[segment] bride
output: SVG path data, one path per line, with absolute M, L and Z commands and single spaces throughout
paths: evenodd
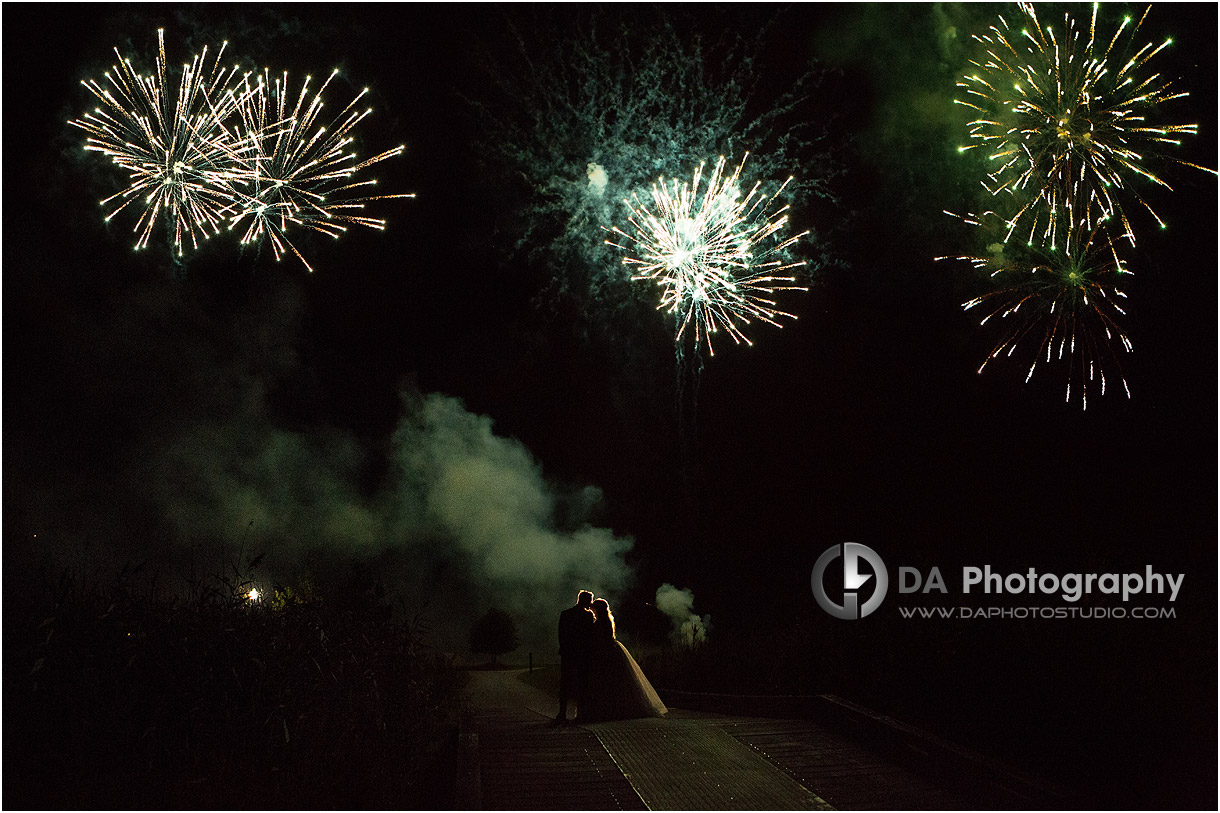
M 586 700 L 579 708 L 578 723 L 660 716 L 666 713 L 667 709 L 630 653 L 616 638 L 614 618 L 605 599 L 595 599 L 591 608 L 596 620 L 593 626 L 593 643 Z

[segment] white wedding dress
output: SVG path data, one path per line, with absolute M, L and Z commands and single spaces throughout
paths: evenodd
M 635 660 L 623 644 L 616 639 L 612 622 L 599 619 L 594 625 L 594 638 L 586 696 L 578 708 L 577 722 L 592 722 L 662 716 L 667 713 L 667 709 Z

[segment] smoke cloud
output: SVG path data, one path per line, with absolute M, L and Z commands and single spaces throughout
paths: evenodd
M 554 482 L 523 442 L 496 433 L 492 417 L 472 413 L 455 396 L 411 391 L 400 394 L 397 419 L 385 429 L 359 434 L 356 420 L 327 421 L 328 395 L 296 352 L 304 305 L 293 285 L 269 287 L 231 308 L 215 308 L 184 286 L 152 282 L 99 305 L 88 302 L 68 314 L 97 314 L 92 320 L 76 316 L 58 352 L 57 331 L 44 332 L 42 371 L 54 386 L 32 387 L 65 412 L 53 441 L 37 436 L 8 450 L 20 464 L 5 493 L 15 538 L 5 553 L 22 564 L 6 570 L 6 588 L 69 568 L 97 582 L 140 564 L 162 593 L 184 592 L 193 579 L 239 571 L 266 595 L 276 585 L 381 583 L 389 600 L 430 627 L 435 645 L 463 649 L 472 623 L 494 605 L 512 615 L 526 647 L 540 659 L 556 655 L 555 619 L 582 588 L 616 599 L 630 587 L 631 573 L 624 559 L 634 540 L 594 522 L 603 507 L 600 488 Z M 337 395 L 346 401 L 377 398 L 379 393 L 350 390 Z
M 667 582 L 657 588 L 655 606 L 669 618 L 672 624 L 671 638 L 676 642 L 688 646 L 694 646 L 705 642 L 711 626 L 710 616 L 706 615 L 701 617 L 693 612 L 694 599 L 693 592 L 687 588 L 677 588 Z
M 157 498 L 182 539 L 219 536 L 236 525 L 252 524 L 254 544 L 265 546 L 267 572 L 282 580 L 316 573 L 337 556 L 372 560 L 382 570 L 378 575 L 409 605 L 423 608 L 447 646 L 459 646 L 473 620 L 495 605 L 512 615 L 528 644 L 546 651 L 557 612 L 570 603 L 579 587 L 614 596 L 628 586 L 630 573 L 623 559 L 633 540 L 585 521 L 602 496 L 595 487 L 566 491 L 547 481 L 538 462 L 521 442 L 495 434 L 491 418 L 470 413 L 457 398 L 437 394 L 403 396 L 403 414 L 390 444 L 388 474 L 367 494 L 358 485 L 366 460 L 356 440 L 338 432 L 295 433 L 245 418 L 227 425 L 199 427 L 179 438 L 159 455 L 160 476 L 155 478 Z

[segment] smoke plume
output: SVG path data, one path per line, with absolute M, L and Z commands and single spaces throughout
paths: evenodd
M 666 582 L 656 592 L 656 607 L 669 618 L 672 624 L 671 637 L 675 642 L 688 646 L 695 646 L 705 642 L 711 626 L 710 616 L 706 615 L 701 617 L 693 612 L 694 599 L 693 592 L 688 588 L 677 588 Z

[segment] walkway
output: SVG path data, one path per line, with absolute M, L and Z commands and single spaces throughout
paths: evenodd
M 527 682 L 527 670 L 471 671 L 470 696 L 473 733 L 477 735 L 478 792 L 466 802 L 484 809 L 653 810 L 916 809 L 972 809 L 1020 806 L 1002 799 L 968 801 L 927 778 L 899 766 L 844 737 L 810 721 L 731 716 L 672 709 L 665 718 L 564 726 L 552 725 L 557 703 L 553 696 Z

